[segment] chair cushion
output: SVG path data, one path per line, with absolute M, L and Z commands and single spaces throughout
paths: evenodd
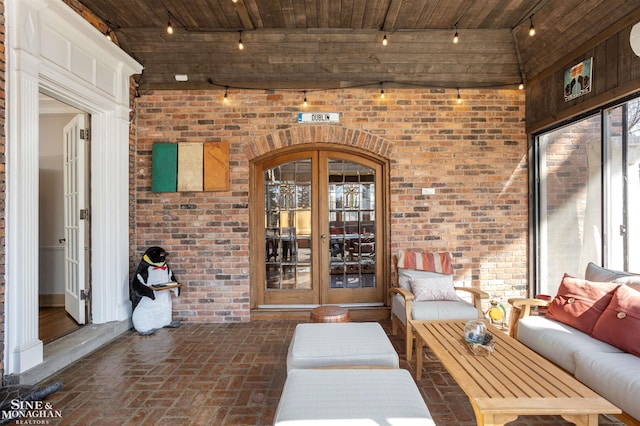
M 617 288 L 609 304 L 596 323 L 593 329 L 592 336 L 625 351 L 640 357 L 640 292 L 636 291 L 625 285 L 622 285 Z
M 389 339 L 379 323 L 371 322 L 353 323 L 306 323 L 297 325 L 290 344 L 287 359 L 287 371 L 298 368 L 312 368 L 336 366 L 373 366 L 399 368 L 398 356 Z
M 438 277 L 424 278 L 414 278 L 410 280 L 411 290 L 414 295 L 416 301 L 439 300 L 458 300 L 458 297 L 454 288 L 452 275 L 438 274 Z
M 421 301 L 412 303 L 412 319 L 419 320 L 442 320 L 465 319 L 473 319 L 478 318 L 478 311 L 475 306 L 461 299 L 454 301 L 447 300 L 445 301 Z
M 638 404 L 638 395 L 640 395 L 640 358 L 632 354 L 626 353 L 615 353 L 580 351 L 575 354 L 576 369 L 575 377 L 580 381 L 633 417 L 640 421 L 640 404 Z
M 593 282 L 575 278 L 565 274 L 557 293 L 549 306 L 546 316 L 551 319 L 562 322 L 588 334 L 592 332 L 594 325 L 609 303 L 615 291 L 619 284 L 607 282 Z
M 618 353 L 622 351 L 606 343 L 593 338 L 577 329 L 563 323 L 539 316 L 529 316 L 518 321 L 518 340 L 533 350 L 570 373 L 575 373 L 576 367 L 574 354 L 579 351 L 592 351 Z
M 451 275 L 454 273 L 451 254 L 448 252 L 435 253 L 425 252 L 418 252 L 401 250 L 397 252 L 398 262 L 398 268 L 419 270 L 442 273 Z
M 478 318 L 478 311 L 473 304 L 459 298 L 455 301 L 428 301 L 412 302 L 412 319 L 419 320 L 443 320 L 466 319 L 474 319 Z M 403 298 L 398 295 L 394 295 L 391 300 L 391 313 L 397 316 L 400 321 L 406 325 L 405 304 Z
M 434 426 L 435 424 L 421 394 L 409 372 L 403 369 L 294 369 L 288 374 L 274 418 L 274 425 L 281 426 L 323 425 L 330 424 L 350 426 L 381 425 Z

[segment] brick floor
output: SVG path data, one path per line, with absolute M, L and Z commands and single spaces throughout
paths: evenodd
M 227 324 L 186 324 L 177 329 L 163 329 L 150 336 L 142 336 L 131 330 L 115 341 L 79 361 L 47 381 L 62 380 L 66 383 L 61 390 L 49 396 L 46 401 L 62 413 L 62 420 L 50 420 L 50 425 L 271 425 L 286 376 L 286 357 L 288 347 L 296 322 L 276 321 Z M 438 361 L 427 361 L 422 379 L 418 385 L 437 425 L 475 425 L 475 417 L 467 398 Z M 509 425 L 520 426 L 570 425 L 558 417 L 522 416 Z M 399 336 L 389 336 L 400 356 L 400 367 L 408 369 L 415 378 L 415 364 L 406 362 L 403 339 Z M 600 416 L 600 425 L 621 425 L 614 420 Z M 388 333 L 391 322 L 383 320 L 382 325 Z

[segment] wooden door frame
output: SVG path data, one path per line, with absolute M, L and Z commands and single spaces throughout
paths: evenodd
M 353 146 L 325 143 L 308 143 L 279 149 L 251 160 L 249 164 L 249 219 L 250 309 L 257 309 L 259 304 L 263 299 L 263 285 L 264 273 L 260 270 L 264 265 L 261 261 L 264 250 L 264 237 L 260 232 L 264 218 L 262 213 L 258 207 L 262 205 L 263 189 L 263 179 L 257 176 L 257 171 L 265 163 L 289 154 L 312 151 L 331 151 L 344 153 L 366 158 L 377 163 L 381 166 L 381 186 L 377 199 L 382 205 L 382 217 L 375 220 L 380 220 L 380 231 L 381 241 L 376 246 L 376 250 L 379 250 L 380 276 L 380 284 L 382 288 L 384 305 L 388 306 L 388 298 L 384 296 L 389 288 L 391 264 L 390 249 L 391 244 L 390 237 L 390 161 L 386 158 L 365 150 Z

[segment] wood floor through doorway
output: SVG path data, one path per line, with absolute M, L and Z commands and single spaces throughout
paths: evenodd
M 45 344 L 49 343 L 74 331 L 81 327 L 66 311 L 64 307 L 48 307 L 39 309 L 39 339 Z

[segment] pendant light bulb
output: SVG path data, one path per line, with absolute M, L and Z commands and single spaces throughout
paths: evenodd
M 303 106 L 306 107 L 308 106 L 308 103 L 306 95 L 306 91 L 303 91 L 304 97 L 303 102 Z
M 457 22 L 455 25 L 455 33 L 453 39 L 453 43 L 456 44 L 459 42 L 459 37 L 457 27 Z
M 383 46 L 387 46 L 388 44 L 388 40 L 386 34 L 385 34 L 383 38 L 382 43 Z
M 244 48 L 244 46 L 242 40 L 242 30 L 240 30 L 239 33 L 239 37 L 238 46 L 239 50 L 243 50 Z
M 385 97 L 384 89 L 381 89 L 380 96 L 383 100 Z
M 224 97 L 223 98 L 223 102 L 228 102 L 228 87 L 225 87 Z
M 171 23 L 171 14 L 172 13 L 168 12 L 168 23 L 166 29 L 167 33 L 170 35 L 172 35 L 174 32 L 174 30 Z
M 525 83 L 521 82 L 518 87 L 519 90 L 523 90 L 524 88 L 524 84 Z
M 462 102 L 462 100 L 460 95 L 460 91 L 458 88 L 457 100 L 455 101 L 459 104 L 463 103 Z
M 108 28 L 105 34 L 105 38 L 110 41 L 112 41 L 111 32 L 110 28 L 109 30 Z
M 533 16 L 532 14 L 530 17 L 530 21 L 529 36 L 533 37 L 536 33 L 535 27 L 534 27 L 532 18 Z

